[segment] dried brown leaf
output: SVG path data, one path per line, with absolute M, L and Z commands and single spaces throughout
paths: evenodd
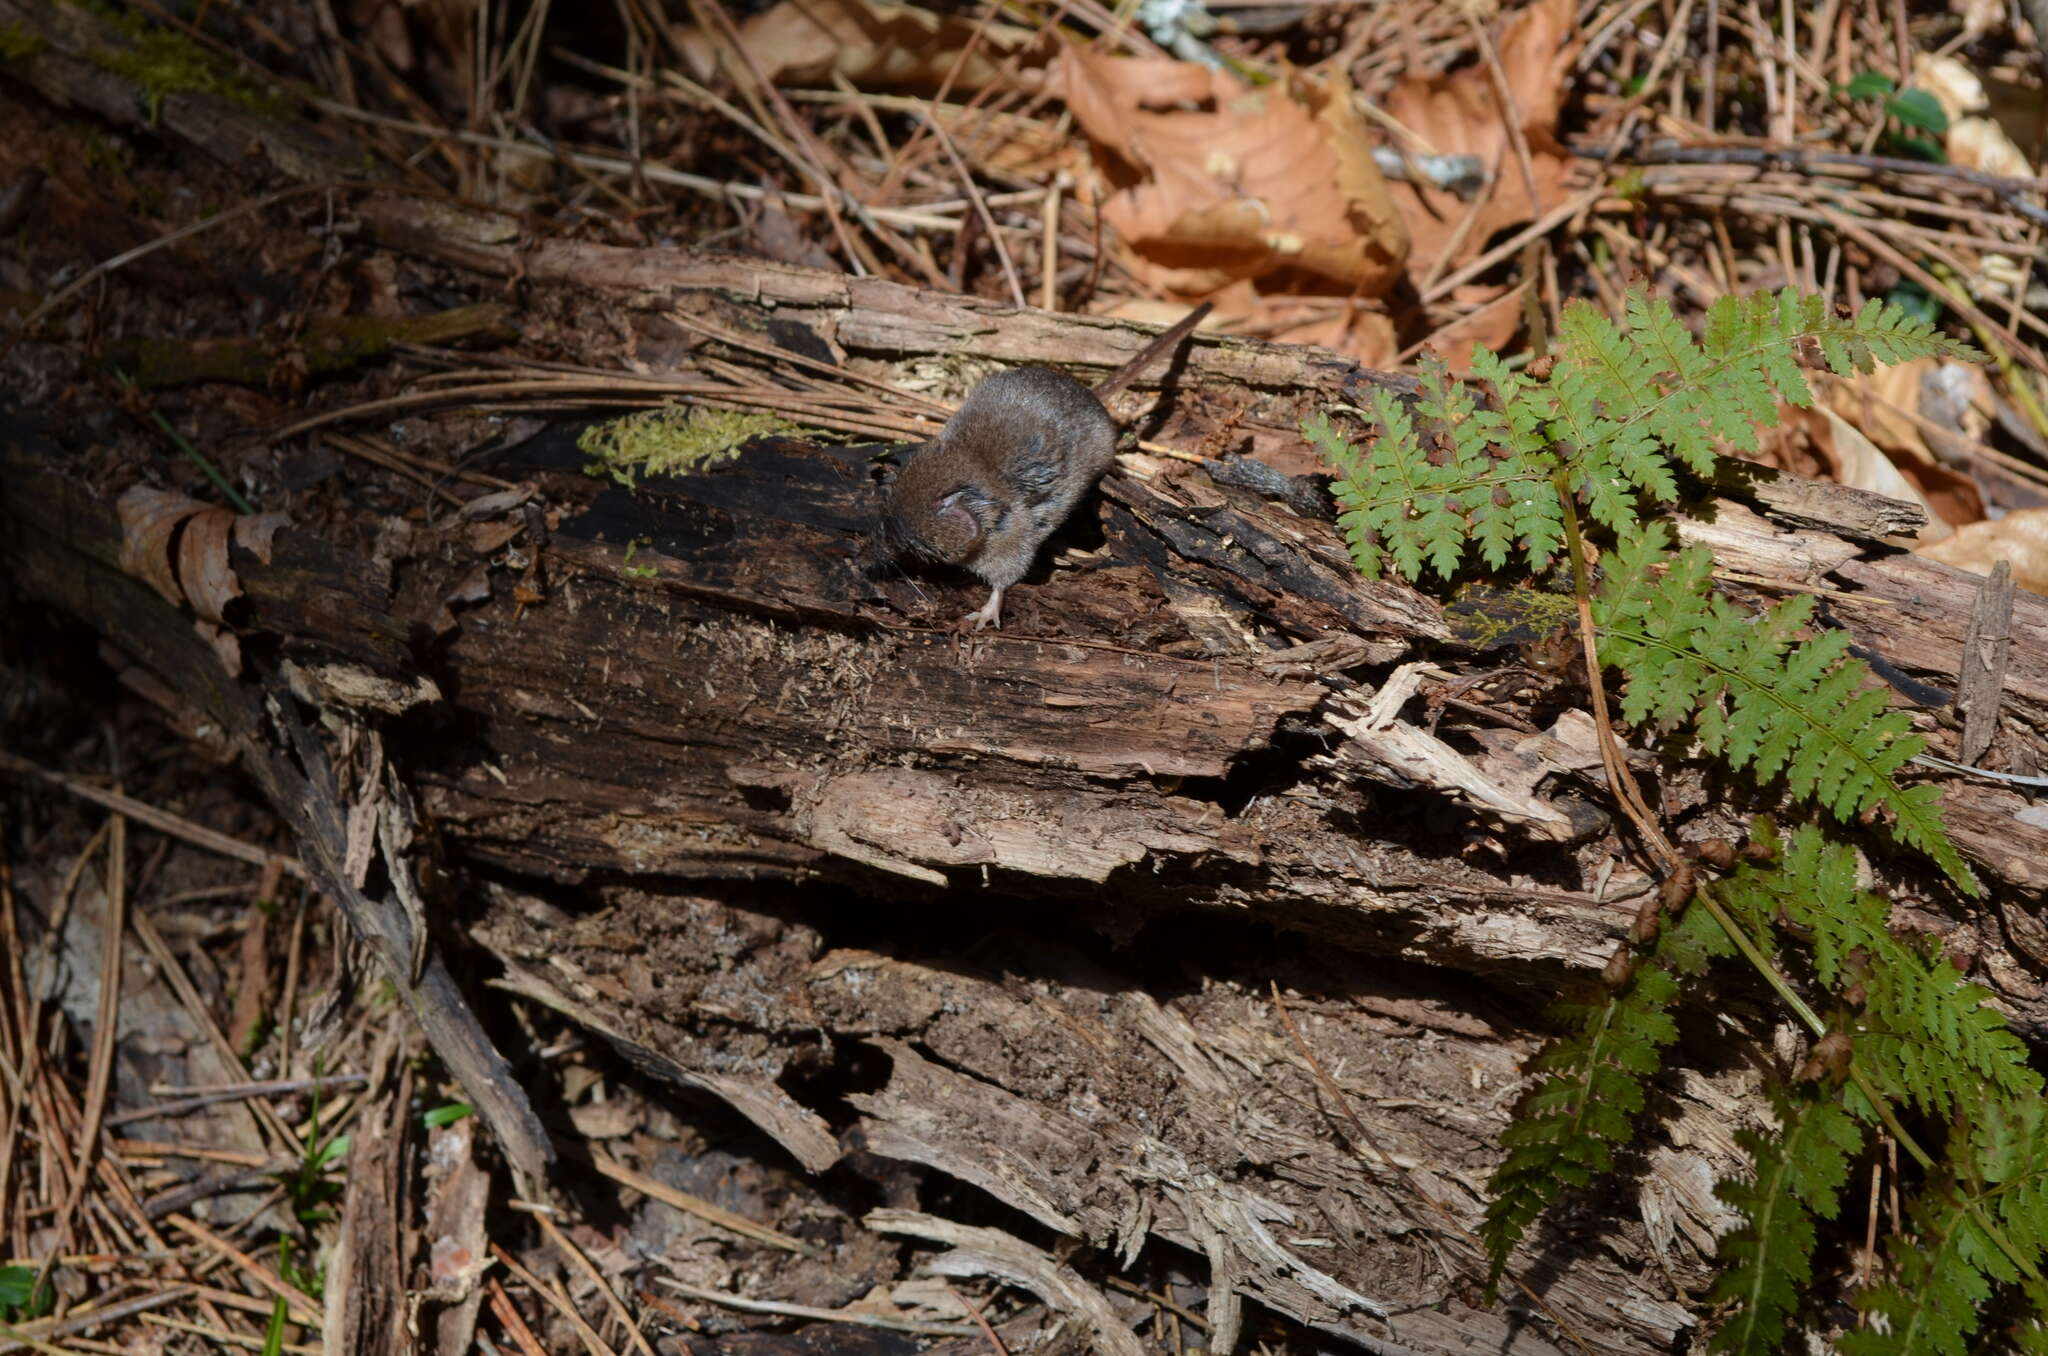
M 1571 0 L 1540 0 L 1512 16 L 1498 40 L 1497 53 L 1530 158 L 1535 197 L 1533 203 L 1508 132 L 1509 116 L 1484 68 L 1404 77 L 1389 93 L 1383 106 L 1393 120 L 1416 136 L 1431 153 L 1473 155 L 1496 174 L 1489 196 L 1463 234 L 1457 255 L 1439 264 L 1438 257 L 1470 207 L 1449 192 L 1408 184 L 1395 185 L 1394 198 L 1416 227 L 1416 247 L 1409 266 L 1418 274 L 1455 267 L 1478 255 L 1502 230 L 1530 221 L 1564 200 L 1570 162 L 1557 136 L 1559 114 L 1582 36 L 1575 24 Z
M 868 0 L 786 0 L 740 23 L 741 42 L 766 79 L 777 84 L 830 84 L 834 70 L 861 87 L 935 86 L 944 80 L 979 24 L 977 13 L 946 14 L 924 7 L 878 3 Z M 993 22 L 952 80 L 955 91 L 974 91 L 1001 78 L 1001 58 L 1033 41 L 1031 30 Z
M 1872 373 L 1828 381 L 1822 402 L 1848 420 L 1886 453 L 1918 460 L 1931 460 L 1931 454 L 1917 426 L 1900 411 L 1920 413 L 1922 379 L 1936 368 L 1938 359 L 1921 359 L 1883 367 Z
M 1950 10 L 1963 19 L 1964 38 L 1972 40 L 2000 26 L 2005 20 L 2006 6 L 1998 0 L 1951 0 Z
M 272 562 L 272 541 L 277 531 L 289 522 L 288 515 L 280 512 L 237 516 L 235 521 L 233 537 L 235 544 L 250 552 L 266 565 Z
M 1407 230 L 1370 155 L 1370 142 L 1341 73 L 1319 82 L 1297 71 L 1271 86 L 1254 90 L 1230 73 L 1163 59 L 1122 59 L 1071 47 L 1061 55 L 1057 75 L 1069 108 L 1098 149 L 1104 176 L 1115 186 L 1102 203 L 1103 214 L 1127 246 L 1152 264 L 1193 271 L 1197 290 L 1212 291 L 1234 281 L 1298 269 L 1333 281 L 1359 295 L 1379 295 L 1393 285 L 1408 251 Z
M 1463 314 L 1431 336 L 1430 342 L 1452 371 L 1461 374 L 1469 371 L 1473 347 L 1476 343 L 1496 352 L 1505 351 L 1523 324 L 1523 307 L 1521 302 L 1502 300 L 1507 288 L 1496 284 L 1467 284 L 1453 290 L 1451 300 Z
M 1969 117 L 1952 122 L 1944 141 L 1944 148 L 1952 164 L 1990 174 L 2018 178 L 2032 178 L 2035 172 L 2025 153 L 2016 145 L 1998 122 L 1986 117 Z
M 275 534 L 288 520 L 282 513 L 242 516 L 175 492 L 137 485 L 122 494 L 115 507 L 123 529 L 119 560 L 122 569 L 147 583 L 175 606 L 190 606 L 196 615 L 195 626 L 233 676 L 242 671 L 238 637 L 225 626 L 225 606 L 243 593 L 230 561 L 229 542 L 233 540 L 268 564 Z
M 1820 408 L 1798 412 L 1818 451 L 1828 465 L 1832 479 L 1841 484 L 1922 505 L 1928 511 L 1929 523 L 1919 540 L 1937 541 L 1953 530 L 1913 479 L 1908 477 L 1856 427 L 1830 409 Z
M 204 620 L 218 624 L 224 623 L 226 605 L 243 593 L 229 563 L 228 543 L 236 514 L 226 509 L 209 507 L 191 515 L 178 544 L 176 567 L 179 582 L 195 612 Z
M 215 652 L 229 677 L 238 677 L 242 670 L 242 658 L 237 635 L 223 627 L 201 619 L 194 619 L 193 627 Z
M 1949 538 L 1920 549 L 1919 554 L 1974 573 L 1987 575 L 1998 560 L 2009 560 L 2016 586 L 2038 593 L 2048 594 L 2048 508 L 2016 510 L 1995 521 L 1976 522 L 1958 529 Z
M 178 493 L 136 484 L 117 500 L 116 510 L 123 529 L 119 560 L 120 568 L 150 585 L 175 606 L 185 602 L 170 557 L 171 544 L 179 526 L 188 518 L 210 506 Z
M 1985 517 L 1982 492 L 1972 479 L 1940 463 L 1929 449 L 1919 429 L 1903 412 L 1922 413 L 1928 379 L 1938 374 L 1939 361 L 1930 358 L 1896 365 L 1848 380 L 1828 382 L 1822 403 L 1882 453 L 1897 473 L 1912 484 L 1937 521 L 1956 527 Z M 1878 483 L 1882 473 L 1844 472 L 1833 464 L 1829 471 L 1841 482 L 1904 498 Z M 1821 440 L 1815 421 L 1809 414 L 1802 421 Z

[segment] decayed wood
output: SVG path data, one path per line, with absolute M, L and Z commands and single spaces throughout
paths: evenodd
M 365 896 L 355 854 L 375 800 L 291 703 L 380 748 L 458 867 L 487 864 L 498 882 L 466 921 L 507 988 L 565 1012 L 653 1074 L 727 1101 L 814 1170 L 858 1145 L 970 1181 L 1046 1228 L 1126 1257 L 1151 1239 L 1207 1261 L 1225 1336 L 1240 1293 L 1321 1329 L 1388 1350 L 1552 1351 L 1570 1345 L 1545 1318 L 1481 1304 L 1469 1249 L 1414 1192 L 1469 1227 L 1528 1051 L 1527 1001 L 1599 968 L 1650 884 L 1616 859 L 1581 720 L 1534 733 L 1486 705 L 1482 671 L 1428 597 L 1351 572 L 1317 487 L 1226 459 L 1193 466 L 1131 460 L 1059 544 L 1080 548 L 1012 593 L 1004 633 L 961 639 L 941 629 L 979 598 L 965 582 L 874 575 L 863 552 L 876 489 L 863 451 L 764 441 L 733 463 L 631 492 L 585 480 L 568 434 L 550 433 L 498 459 L 557 519 L 513 508 L 485 548 L 459 523 L 411 529 L 402 579 L 382 553 L 283 529 L 270 562 L 234 552 L 249 673 L 233 678 L 168 601 L 120 571 L 114 486 L 84 486 L 26 438 L 0 461 L 0 555 L 21 593 L 69 610 L 156 673 L 163 694 L 225 727 L 294 831 L 309 872 L 375 946 L 516 1164 L 541 1172 L 548 1150 L 403 899 Z M 649 371 L 677 371 L 704 345 L 703 326 L 809 336 L 864 369 L 936 354 L 1110 370 L 1144 341 L 1132 328 L 748 260 L 523 238 L 513 217 L 387 194 L 351 200 L 385 246 L 522 283 L 532 307 L 598 311 Z M 1724 1215 L 1707 1184 L 1732 1166 L 1749 1080 L 1710 1061 L 1668 1088 L 1667 1133 L 1616 1191 L 1638 1209 L 1545 1226 L 1515 1260 L 1595 1351 L 1669 1348 L 1694 1321 L 1675 1290 L 1698 1285 Z M 1974 580 L 1874 543 L 1910 525 L 1886 504 L 1780 478 L 1684 526 L 1759 591 L 1855 588 L 1835 610 L 1859 641 L 1923 680 L 1953 681 Z M 1300 470 L 1299 417 L 1398 381 L 1313 350 L 1204 338 L 1180 367 L 1166 425 L 1203 452 L 1253 451 Z M 1950 822 L 1993 888 L 1983 915 L 1931 908 L 2030 1030 L 2048 1020 L 2048 939 L 2028 907 L 2048 842 L 2008 788 L 1948 783 Z M 1013 923 L 1030 908 L 1127 932 L 1158 916 L 1226 940 L 1177 958 L 1189 981 L 1170 992 L 1142 962 L 1108 973 Z M 230 160 L 255 145 L 290 175 L 329 178 L 358 157 L 302 136 L 250 135 L 260 117 L 204 96 L 166 96 L 163 126 Z M 23 69 L 42 91 L 136 122 L 140 105 L 87 60 L 70 21 Z M 1996 749 L 2031 757 L 2048 722 L 2048 652 L 2022 642 L 2009 655 Z M 1273 979 L 1373 1137 L 1414 1176 L 1388 1178 L 1301 1066 L 1265 994 Z M 846 896 L 923 921 L 969 911 L 979 942 L 930 946 L 916 921 L 848 947 L 821 920 Z M 887 1070 L 841 1105 L 813 1097 L 805 1075 L 858 1057 Z M 1666 808 L 1720 828 L 1738 818 L 1674 777 Z M 1371 710 L 1376 689 L 1411 683 L 1430 716 Z M 2013 635 L 2041 636 L 2048 608 L 2031 594 L 2016 601 Z M 978 1238 L 1023 1276 L 1064 1284 L 1026 1252 Z M 602 911 L 570 913 L 548 898 L 555 882 L 579 884 Z M 0 0 L 0 19 L 49 26 L 48 8 Z M 1460 676 L 1401 667 L 1426 647 Z
M 1162 1004 L 1128 979 L 1013 931 L 993 931 L 971 960 L 826 948 L 817 930 L 725 899 L 613 890 L 602 915 L 567 920 L 537 900 L 500 897 L 477 934 L 513 971 L 510 984 L 601 1032 L 631 1026 L 630 1053 L 647 1069 L 690 1084 L 697 1065 L 751 1073 L 768 1088 L 791 1067 L 830 1057 L 816 1042 L 821 1029 L 864 1038 L 890 1065 L 886 1083 L 851 1099 L 861 1116 L 845 1138 L 868 1151 L 924 1164 L 978 1186 L 1052 1230 L 1128 1256 L 1151 1239 L 1182 1246 L 1211 1264 L 1215 1283 L 1320 1327 L 1390 1351 L 1441 1351 L 1477 1341 L 1507 1351 L 1555 1351 L 1556 1333 L 1479 1305 L 1472 1252 L 1360 1146 L 1331 1141 L 1329 1116 L 1252 975 L 1214 964 L 1203 992 Z M 1292 1001 L 1308 1038 L 1339 1075 L 1375 1139 L 1468 1228 L 1477 1221 L 1492 1136 L 1516 1093 L 1526 1041 L 1440 996 L 1424 970 L 1324 966 L 1281 960 L 1279 981 L 1327 997 Z M 1545 1298 L 1606 1351 L 1662 1346 L 1689 1322 L 1681 1306 L 1642 1297 L 1625 1262 L 1655 1245 L 1637 1230 L 1600 1241 L 1549 1239 L 1543 1249 L 1562 1271 Z M 1730 1146 L 1714 1121 L 1736 1097 L 1693 1094 L 1678 1121 L 1725 1162 Z M 1663 1261 L 1697 1276 L 1697 1254 L 1665 1241 Z M 1696 1152 L 1646 1192 L 1700 1172 Z M 1694 1222 L 1714 1205 L 1695 1200 L 1671 1211 Z
M 1999 708 L 2003 699 L 2006 666 L 2011 650 L 2011 627 L 2015 587 L 2009 561 L 1998 560 L 1977 594 L 1965 640 L 1955 704 L 1966 716 L 1958 761 L 1973 765 L 1990 747 L 1996 733 Z
M 963 640 L 928 628 L 963 611 L 970 583 L 872 576 L 859 550 L 874 492 L 860 452 L 773 441 L 720 468 L 630 493 L 578 477 L 567 435 L 548 434 L 501 462 L 568 510 L 549 536 L 510 539 L 543 559 L 540 604 L 513 599 L 508 578 L 429 650 L 394 643 L 434 627 L 475 566 L 465 524 L 417 539 L 411 585 L 394 599 L 377 572 L 283 529 L 272 564 L 235 554 L 250 634 L 276 627 L 300 669 L 340 693 L 350 672 L 435 699 L 407 717 L 463 736 L 406 740 L 393 758 L 459 855 L 538 879 L 835 878 L 879 897 L 921 893 L 929 904 L 1050 893 L 1116 917 L 1203 904 L 1418 964 L 1397 983 L 1316 974 L 1294 982 L 1316 1011 L 1307 1024 L 1373 1130 L 1468 1227 L 1529 1038 L 1448 975 L 1480 972 L 1529 989 L 1601 962 L 1635 908 L 1626 868 L 1604 899 L 1546 883 L 1589 878 L 1611 848 L 1572 857 L 1605 823 L 1557 791 L 1591 763 L 1581 731 L 1472 731 L 1478 751 L 1437 753 L 1566 821 L 1560 831 L 1440 779 L 1417 797 L 1418 764 L 1372 756 L 1351 686 L 1446 632 L 1427 599 L 1343 572 L 1331 524 L 1187 468 L 1108 484 L 1095 512 L 1106 556 L 1046 572 L 1019 590 L 1008 633 Z M 1312 1324 L 1396 1351 L 1460 1344 L 1550 1350 L 1557 1334 L 1476 1304 L 1469 1257 L 1400 1182 L 1381 1181 L 1359 1146 L 1341 1146 L 1249 975 L 1219 967 L 1207 999 L 1160 1005 L 1139 984 L 1006 939 L 974 978 L 935 957 L 828 950 L 822 935 L 723 900 L 606 887 L 611 911 L 588 919 L 505 894 L 473 933 L 505 966 L 505 987 L 564 1011 L 655 1074 L 726 1100 L 815 1170 L 836 1159 L 843 1136 L 974 1182 L 1049 1227 L 1124 1253 L 1150 1236 L 1205 1256 L 1219 1283 Z M 1645 1220 L 1600 1240 L 1541 1234 L 1519 1263 L 1558 1270 L 1545 1298 L 1602 1351 L 1667 1346 L 1690 1320 L 1646 1275 L 1701 1276 L 1719 1207 L 1694 1185 L 1729 1169 L 1740 1078 L 1691 1081 L 1675 1099 L 1686 1149 L 1660 1151 L 1636 1190 Z M 6 552 L 26 583 L 153 662 L 177 614 L 132 580 L 61 588 L 52 563 L 117 557 L 113 514 L 32 455 L 13 455 Z M 1912 581 L 1893 605 L 1854 609 L 1859 637 L 1928 676 L 1942 645 L 1943 598 L 1971 586 L 1952 571 L 1798 532 L 1726 504 L 1699 531 L 1746 574 L 1792 564 L 1793 585 L 1864 569 Z M 840 1135 L 789 1086 L 792 1071 L 835 1059 L 839 1041 L 869 1042 L 891 1070 Z M 1954 788 L 1950 802 L 1963 840 L 1992 874 L 2020 883 L 2036 869 L 1998 789 Z M 2041 1012 L 2032 951 L 1987 937 L 1990 972 L 2023 1018 Z M 1429 803 L 1498 844 L 1479 861 L 1451 866 L 1417 807 Z M 2048 691 L 2040 655 L 2020 648 L 2007 675 L 2008 715 L 2038 720 Z M 202 703 L 220 675 L 170 666 L 166 681 Z M 335 837 L 296 813 L 301 835 Z M 2016 628 L 2042 618 L 2029 597 Z
M 325 1278 L 323 1345 L 338 1351 L 406 1353 L 418 1348 L 400 1335 L 407 1330 L 405 1224 L 412 1203 L 400 1188 L 410 1177 L 404 1172 L 406 1125 L 412 1113 L 410 1074 L 396 1096 L 372 1102 L 372 1114 L 363 1117 L 349 1144 L 349 1171 L 341 1215 L 341 1228 Z M 387 1075 L 399 1028 L 390 1028 L 373 1061 L 379 1079 Z

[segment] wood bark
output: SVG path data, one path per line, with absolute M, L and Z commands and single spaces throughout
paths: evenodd
M 1140 458 L 1112 477 L 1008 606 L 1004 632 L 963 639 L 946 626 L 980 599 L 971 581 L 878 574 L 865 550 L 878 491 L 869 449 L 765 439 L 729 463 L 629 490 L 585 477 L 572 428 L 543 431 L 484 466 L 523 487 L 483 516 L 283 527 L 264 556 L 221 542 L 239 592 L 223 618 L 240 654 L 199 636 L 192 610 L 124 569 L 118 484 L 87 484 L 34 429 L 6 428 L 0 554 L 18 595 L 68 611 L 125 654 L 186 729 L 223 732 L 295 831 L 306 867 L 383 959 L 516 1165 L 544 1175 L 551 1150 L 448 971 L 450 949 L 487 958 L 495 986 L 565 1013 L 654 1075 L 729 1103 L 816 1173 L 854 1149 L 918 1163 L 981 1189 L 1019 1214 L 1014 1248 L 900 1211 L 876 1218 L 1102 1325 L 1110 1321 L 1030 1230 L 1126 1259 L 1152 1244 L 1187 1250 L 1210 1268 L 1213 1346 L 1230 1349 L 1247 1299 L 1379 1351 L 1570 1350 L 1555 1318 L 1596 1351 L 1667 1349 L 1684 1340 L 1724 1213 L 1710 1184 L 1738 1164 L 1731 1131 L 1754 1114 L 1756 1073 L 1699 1041 L 1697 1071 L 1664 1080 L 1658 1132 L 1598 1206 L 1545 1224 L 1513 1264 L 1549 1310 L 1485 1302 L 1470 1241 L 1542 998 L 1599 970 L 1652 884 L 1625 861 L 1580 717 L 1526 721 L 1571 682 L 1460 644 L 1438 600 L 1352 570 L 1318 483 L 1271 469 L 1304 466 L 1298 419 L 1398 381 L 1322 352 L 1206 339 L 1189 352 L 1148 431 L 1211 454 L 1199 465 Z M 526 319 L 604 334 L 621 362 L 660 375 L 755 359 L 704 340 L 704 323 L 794 343 L 870 373 L 937 354 L 1108 371 L 1144 342 L 1131 328 L 750 260 L 522 239 L 510 217 L 375 195 L 353 209 L 381 246 L 519 284 Z M 1760 593 L 1840 588 L 1856 640 L 1921 681 L 1954 684 L 1978 581 L 1882 544 L 1911 522 L 1883 500 L 1781 478 L 1749 481 L 1681 526 Z M 2048 940 L 2031 903 L 2048 879 L 2048 834 L 2010 786 L 1953 780 L 1949 820 L 1990 890 L 1970 909 L 1918 882 L 1919 923 L 1946 933 L 2029 1033 L 2048 1019 Z M 2037 756 L 2048 713 L 2048 602 L 2019 597 L 1995 747 L 2011 766 Z M 365 885 L 363 834 L 383 832 L 379 859 L 407 878 L 429 847 L 462 890 L 460 910 L 423 910 L 397 881 Z M 1744 793 L 1685 773 L 1662 787 L 1664 809 L 1691 830 L 1738 828 Z M 243 114 L 167 97 L 164 123 L 209 153 L 278 143 L 219 132 Z M 1344 1096 L 1332 1105 L 1288 1034 L 1281 1004 Z M 1398 680 L 1421 705 L 1374 712 L 1373 699 Z M 1091 946 L 1092 930 L 1141 941 L 1124 953 Z

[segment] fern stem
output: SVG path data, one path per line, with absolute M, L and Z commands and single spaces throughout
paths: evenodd
M 1567 554 L 1572 570 L 1574 600 L 1578 616 L 1579 632 L 1603 766 L 1618 803 L 1660 861 L 1661 868 L 1669 873 L 1679 868 L 1680 857 L 1647 808 L 1622 755 L 1607 704 L 1601 665 L 1598 660 L 1596 627 L 1592 613 L 1590 573 L 1586 562 L 1584 543 L 1570 491 L 1568 465 L 1560 464 L 1551 475 L 1552 487 L 1559 500 Z
M 1791 987 L 1790 983 L 1718 899 L 1709 883 L 1700 880 L 1695 887 L 1697 896 L 1739 951 L 1816 1037 L 1826 1035 L 1826 1025 L 1808 1003 Z M 1925 1163 L 1920 1151 L 1907 1140 L 1911 1154 Z M 1866 1095 L 1876 1101 L 1876 1094 L 1871 1089 L 1865 1088 Z M 1888 1129 L 1894 1123 L 1887 1118 Z

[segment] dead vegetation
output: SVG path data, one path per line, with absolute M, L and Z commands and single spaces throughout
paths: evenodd
M 1859 592 L 1842 620 L 1914 679 L 1976 682 L 1997 719 L 1941 732 L 1943 753 L 2007 778 L 1948 786 L 1956 836 L 1993 889 L 1981 909 L 1892 882 L 2031 1038 L 2048 1018 L 2048 828 L 2030 804 L 2048 715 L 2048 369 L 2040 339 L 2042 49 L 2024 14 L 1978 3 L 1759 7 L 1727 0 L 1189 7 L 1153 29 L 1096 1 L 931 10 L 847 0 L 617 5 L 59 6 L 0 0 L 0 560 L 0 814 L 0 1349 L 512 1352 L 1681 1350 L 1695 1338 L 1738 1127 L 1758 1117 L 1748 1059 L 1772 1034 L 1740 993 L 1624 1186 L 1589 1201 L 1519 1258 L 1520 1293 L 1488 1305 L 1469 1231 L 1546 997 L 1591 978 L 1654 884 L 1614 830 L 1572 667 L 1536 636 L 1475 643 L 1468 607 L 1355 576 L 1337 543 L 1300 417 L 1385 385 L 1421 351 L 1541 354 L 1562 305 L 1646 282 L 1692 314 L 1723 294 L 1780 286 L 1922 304 L 1995 358 L 1987 369 L 1928 361 L 1826 386 L 1765 448 L 1766 463 L 1846 489 L 1779 484 L 1687 525 L 1745 588 Z M 744 423 L 687 424 L 680 464 L 588 475 L 587 418 L 682 406 L 874 443 L 920 437 L 993 365 L 1043 361 L 1101 374 L 1197 299 L 1218 309 L 1172 385 L 1129 402 L 1145 441 L 1011 605 L 1010 633 L 964 646 L 942 632 L 966 586 L 863 570 L 872 449 L 770 439 L 723 460 Z M 1716 832 L 1752 804 L 1692 771 L 1662 789 L 1667 817 Z M 2021 592 L 1997 673 L 1962 668 L 1996 639 L 1973 577 L 2004 560 Z M 1397 663 L 1421 656 L 1414 727 L 1366 709 Z

